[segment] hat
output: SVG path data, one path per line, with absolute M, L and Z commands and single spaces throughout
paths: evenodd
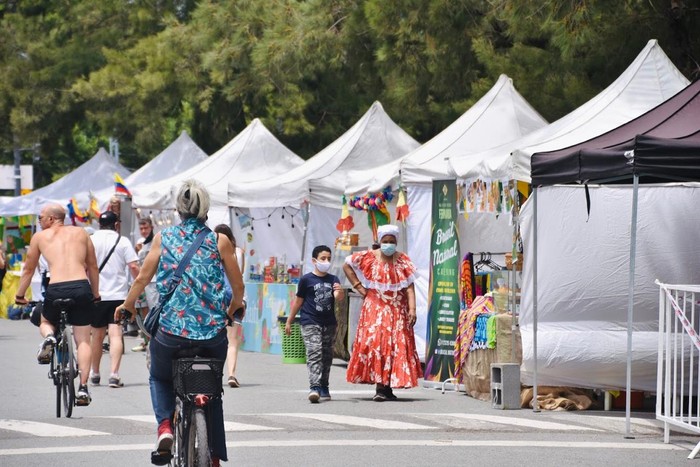
M 394 236 L 397 241 L 399 237 L 399 230 L 398 226 L 390 224 L 386 224 L 378 227 L 377 232 L 378 242 L 380 242 L 384 236 L 390 235 Z
M 99 225 L 103 227 L 107 226 L 111 226 L 115 224 L 120 219 L 114 212 L 110 211 L 105 211 L 100 215 L 99 220 Z

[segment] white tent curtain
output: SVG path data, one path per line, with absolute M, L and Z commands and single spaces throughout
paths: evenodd
M 590 186 L 591 206 L 590 219 L 587 215 L 584 187 L 568 185 L 538 188 L 538 215 L 537 336 L 538 341 L 537 382 L 544 385 L 569 385 L 578 387 L 622 389 L 626 387 L 627 324 L 630 247 L 630 216 L 632 205 L 632 185 Z M 693 184 L 640 185 L 636 254 L 631 387 L 636 390 L 655 391 L 658 342 L 658 287 L 653 283 L 657 279 L 666 283 L 698 283 L 700 279 L 700 258 L 697 254 L 700 219 L 700 185 Z M 529 200 L 523 208 L 521 229 L 524 243 L 524 271 L 522 297 L 520 323 L 523 345 L 522 382 L 531 385 L 535 362 L 533 355 L 533 297 L 532 293 L 534 256 L 533 205 Z

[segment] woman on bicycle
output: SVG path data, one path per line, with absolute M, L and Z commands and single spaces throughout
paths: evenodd
M 241 273 L 236 262 L 232 244 L 226 236 L 209 232 L 183 273 L 181 283 L 162 309 L 158 329 L 149 344 L 151 359 L 149 382 L 153 407 L 158 425 L 157 451 L 169 451 L 173 443 L 172 417 L 175 409 L 175 397 L 173 385 L 172 364 L 176 352 L 181 349 L 195 347 L 206 349 L 208 354 L 203 356 L 225 360 L 228 344 L 226 329 L 227 315 L 232 318 L 234 310 L 241 308 L 244 288 Z M 176 209 L 182 221 L 180 225 L 168 227 L 155 235 L 152 245 L 139 274 L 135 280 L 124 303 L 115 312 L 115 320 L 124 308 L 134 314 L 135 302 L 155 273 L 158 291 L 161 295 L 166 293 L 168 284 L 178 265 L 199 233 L 205 228 L 210 202 L 209 195 L 204 186 L 194 180 L 187 180 L 179 190 L 176 199 Z M 227 461 L 222 401 L 216 399 L 212 404 L 212 433 L 211 445 L 213 465 L 219 465 L 219 460 Z M 224 304 L 224 273 L 227 277 L 233 290 L 233 299 L 227 310 Z

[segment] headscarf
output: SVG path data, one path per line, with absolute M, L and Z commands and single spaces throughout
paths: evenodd
M 386 224 L 378 227 L 377 232 L 378 242 L 381 243 L 381 241 L 384 236 L 391 235 L 398 241 L 399 237 L 399 230 L 398 226 L 390 224 Z

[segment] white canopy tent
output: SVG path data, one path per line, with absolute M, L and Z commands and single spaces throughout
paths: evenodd
M 87 206 L 89 202 L 87 193 L 113 186 L 115 172 L 124 178 L 129 175 L 129 171 L 121 165 L 103 148 L 99 148 L 96 154 L 90 159 L 60 179 L 48 185 L 23 196 L 12 198 L 8 201 L 0 204 L 0 216 L 9 216 L 33 214 L 38 215 L 45 204 L 50 203 L 57 203 L 65 206 L 73 196 L 81 205 Z
M 302 164 L 303 160 L 286 147 L 256 118 L 240 133 L 218 151 L 198 164 L 169 178 L 157 182 L 128 188 L 132 191 L 134 207 L 142 209 L 174 209 L 174 198 L 182 182 L 190 178 L 198 180 L 206 186 L 211 196 L 211 207 L 209 213 L 209 225 L 213 227 L 220 223 L 230 224 L 238 243 L 243 244 L 243 239 L 239 223 L 232 221 L 228 206 L 227 192 L 229 183 L 233 184 L 259 181 L 275 174 L 284 173 Z M 297 225 L 293 229 L 289 224 L 281 225 L 277 224 L 275 242 L 292 245 L 301 239 L 302 231 Z
M 464 152 L 469 148 L 475 151 L 482 150 L 520 137 L 545 125 L 545 121 L 514 88 L 512 80 L 502 74 L 496 83 L 480 100 L 448 127 L 429 141 L 403 158 L 400 165 L 402 182 L 406 187 L 410 212 L 407 224 L 407 235 L 408 253 L 418 270 L 416 285 L 416 297 L 418 318 L 415 328 L 416 344 L 420 357 L 424 358 L 426 344 L 428 291 L 430 271 L 430 259 L 432 180 L 452 178 L 446 158 Z M 508 221 L 504 215 L 497 222 L 492 215 L 474 216 L 470 218 L 471 230 L 460 238 L 461 247 L 480 252 L 479 238 L 489 238 L 494 221 L 507 227 Z M 375 178 L 390 171 L 376 170 Z M 363 178 L 355 176 L 355 181 Z
M 375 102 L 353 126 L 337 139 L 298 168 L 259 183 L 229 184 L 229 202 L 231 206 L 252 208 L 277 209 L 300 206 L 306 202 L 310 203 L 310 214 L 307 228 L 306 245 L 310 247 L 320 244 L 326 244 L 332 248 L 338 233 L 335 226 L 341 215 L 341 200 L 346 188 L 347 175 L 357 169 L 375 167 L 398 159 L 419 145 L 416 141 L 390 119 L 379 102 Z M 360 236 L 360 242 L 367 245 L 371 243 L 369 228 L 361 222 L 356 222 Z
M 145 186 L 178 174 L 190 168 L 206 159 L 207 155 L 190 137 L 186 131 L 182 131 L 179 137 L 175 140 L 159 154 L 123 180 L 128 190 L 141 185 Z M 132 240 L 140 237 L 137 218 L 148 215 L 152 218 L 155 227 L 166 221 L 159 214 L 151 212 L 137 214 L 132 211 L 132 220 L 130 224 L 132 228 Z M 97 201 L 101 210 L 105 210 L 111 198 L 115 193 L 114 186 L 91 193 Z
M 147 163 L 124 179 L 125 186 L 130 190 L 141 185 L 148 187 L 148 185 L 179 174 L 205 160 L 207 155 L 190 137 L 185 130 L 177 138 L 159 154 Z M 114 192 L 113 187 L 93 192 L 93 195 L 101 206 L 107 204 Z
M 570 113 L 550 124 L 521 138 L 482 152 L 464 150 L 450 157 L 448 162 L 457 178 L 480 178 L 484 180 L 512 179 L 530 182 L 530 158 L 532 154 L 571 146 L 603 133 L 631 120 L 674 95 L 688 84 L 687 80 L 673 64 L 655 40 L 650 40 L 633 62 L 611 85 L 587 102 Z

